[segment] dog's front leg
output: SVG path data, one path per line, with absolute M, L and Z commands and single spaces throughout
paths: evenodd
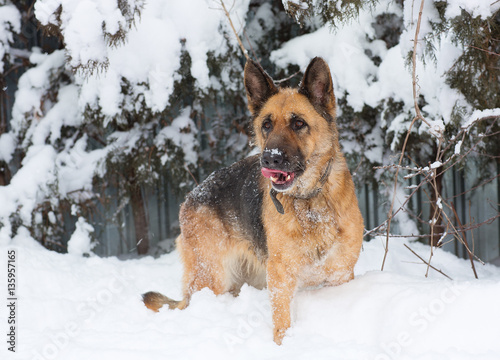
M 290 305 L 297 286 L 297 282 L 296 278 L 287 266 L 281 262 L 277 261 L 269 260 L 267 267 L 267 281 L 270 297 L 274 330 L 274 340 L 276 344 L 281 345 L 284 336 L 286 331 L 290 326 L 291 321 L 290 314 Z

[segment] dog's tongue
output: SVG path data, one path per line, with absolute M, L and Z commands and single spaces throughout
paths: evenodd
M 287 175 L 287 172 L 274 169 L 265 168 L 261 168 L 261 169 L 263 176 L 267 177 L 268 178 L 281 175 L 281 174 L 285 176 Z
M 280 184 L 284 184 L 292 180 L 293 180 L 294 174 L 293 172 L 287 172 L 279 170 L 266 168 L 261 168 L 261 173 L 262 171 L 263 176 L 270 179 L 273 183 Z

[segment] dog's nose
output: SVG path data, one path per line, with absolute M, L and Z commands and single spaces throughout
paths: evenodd
M 265 149 L 262 155 L 262 165 L 265 167 L 276 167 L 282 165 L 284 161 L 284 157 L 282 152 L 276 149 Z

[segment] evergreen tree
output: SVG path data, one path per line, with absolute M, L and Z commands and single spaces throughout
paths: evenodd
M 160 177 L 167 176 L 175 192 L 181 196 L 213 170 L 248 152 L 248 138 L 243 122 L 246 109 L 241 73 L 243 62 L 222 13 L 207 6 L 198 9 L 201 23 L 199 28 L 186 28 L 177 35 L 173 34 L 156 49 L 156 32 L 174 22 L 181 24 L 183 20 L 166 10 L 194 13 L 181 2 L 169 4 L 159 1 L 150 4 L 149 12 L 142 13 L 144 1 L 117 1 L 115 9 L 101 6 L 99 1 L 84 3 L 40 0 L 35 3 L 35 13 L 46 34 L 60 38 L 65 50 L 49 55 L 42 53 L 30 58 L 34 67 L 25 75 L 18 92 L 11 132 L 18 140 L 17 150 L 29 154 L 20 166 L 28 169 L 38 148 L 46 149 L 54 161 L 54 166 L 44 168 L 44 184 L 31 184 L 38 200 L 29 208 L 21 198 L 21 210 L 11 211 L 10 220 L 1 217 L 5 227 L 13 236 L 17 226 L 27 226 L 34 237 L 45 243 L 58 244 L 58 250 L 65 250 L 63 237 L 78 217 L 83 216 L 90 220 L 100 204 L 117 204 L 117 212 L 127 203 L 131 204 L 138 254 L 148 252 L 150 237 L 145 189 L 152 187 Z M 67 185 L 71 169 L 80 174 L 80 180 Z M 29 82 L 43 71 L 47 74 L 42 84 Z M 156 27 L 151 27 L 140 15 L 148 16 L 150 21 L 156 21 Z M 28 104 L 22 93 L 35 93 Z M 155 9 L 164 8 L 164 13 L 158 18 Z M 110 208 L 112 219 L 118 220 L 115 211 Z M 74 111 L 64 114 L 61 110 L 69 107 Z M 211 44 L 205 42 L 209 37 L 217 40 Z M 138 67 L 133 68 L 134 55 L 138 61 Z M 144 53 L 136 51 L 142 46 Z M 156 54 L 169 57 L 156 58 Z M 216 33 L 207 33 L 207 28 Z
M 5 90 L 7 89 L 7 75 L 16 69 L 16 57 L 11 53 L 11 49 L 16 37 L 21 31 L 21 11 L 9 1 L 4 0 L 0 2 L 0 88 L 1 86 L 0 97 L 1 101 L 0 106 L 1 111 L 0 118 L 0 144 L 2 148 L 8 146 L 8 143 L 13 143 L 9 135 L 5 135 L 8 130 L 8 123 L 7 119 L 10 106 Z M 11 176 L 8 164 L 11 158 L 2 151 L 0 154 L 0 186 L 8 185 Z
M 40 176 L 24 187 L 30 189 L 30 196 L 19 196 L 0 209 L 1 234 L 12 236 L 20 225 L 27 227 L 33 236 L 48 246 L 63 251 L 77 221 L 80 231 L 91 232 L 85 221 L 95 225 L 96 214 L 121 226 L 123 209 L 130 204 L 138 253 L 147 253 L 151 239 L 147 192 L 164 179 L 180 198 L 214 170 L 246 156 L 251 150 L 251 137 L 242 75 L 245 59 L 225 14 L 217 1 L 197 0 L 197 4 L 176 0 L 169 1 L 117 0 L 113 2 L 48 0 L 12 2 L 5 0 L 0 10 L 6 13 L 0 44 L 4 77 L 21 62 L 28 70 L 20 80 L 12 116 L 3 115 L 0 132 L 0 192 L 7 193 L 20 184 L 21 175 L 39 166 Z M 284 85 L 296 85 L 312 56 L 323 56 L 332 66 L 338 106 L 338 123 L 344 149 L 358 184 L 368 184 L 385 197 L 391 191 L 378 184 L 393 182 L 392 174 L 382 168 L 373 168 L 395 163 L 415 114 L 409 67 L 403 73 L 404 57 L 411 59 L 413 38 L 418 11 L 411 1 L 310 0 L 298 1 L 247 0 L 225 5 L 247 53 Z M 406 164 L 422 168 L 435 160 L 452 156 L 454 137 L 474 111 L 498 108 L 499 24 L 498 5 L 483 6 L 481 12 L 466 4 L 460 8 L 459 0 L 426 2 L 418 50 L 418 104 L 426 121 L 416 123 L 408 137 Z M 476 145 L 480 133 L 487 130 L 494 134 L 495 117 L 466 132 L 463 144 L 491 154 L 498 154 L 498 142 L 487 136 Z M 38 42 L 22 47 L 23 25 L 38 22 L 45 34 L 37 33 Z M 438 204 L 441 178 L 436 177 L 437 191 L 430 191 L 432 204 Z M 399 215 L 401 224 L 408 224 L 408 214 Z M 50 34 L 52 46 L 42 46 Z M 481 157 L 482 161 L 491 165 L 492 158 Z
M 500 15 L 498 3 L 486 4 L 471 2 L 466 5 L 456 1 L 432 1 L 425 3 L 419 35 L 417 73 L 418 104 L 426 121 L 415 123 L 408 137 L 404 165 L 423 167 L 454 156 L 454 144 L 459 133 L 474 111 L 499 108 L 498 95 L 500 61 L 499 24 Z M 302 23 L 313 16 L 319 16 L 324 24 L 328 24 L 338 36 L 348 27 L 365 29 L 366 41 L 360 43 L 364 52 L 378 69 L 370 72 L 374 78 L 368 82 L 368 87 L 377 88 L 386 85 L 384 64 L 394 63 L 394 47 L 398 47 L 398 53 L 407 54 L 407 65 L 410 73 L 414 37 L 418 18 L 420 2 L 404 1 L 381 1 L 378 5 L 374 2 L 329 0 L 296 2 L 283 0 L 287 10 L 298 22 Z M 394 163 L 394 155 L 401 151 L 409 128 L 415 116 L 413 100 L 396 91 L 381 98 L 375 104 L 372 98 L 365 97 L 363 106 L 356 106 L 350 99 L 351 93 L 337 93 L 339 108 L 339 130 L 345 141 L 347 157 L 358 178 L 358 183 L 375 180 L 374 184 L 380 181 L 390 181 L 385 170 L 369 171 L 374 166 Z M 434 233 L 443 233 L 442 217 L 433 218 L 438 209 L 442 190 L 443 167 L 436 171 L 435 179 L 427 190 L 431 204 L 430 219 L 434 224 Z M 474 136 L 489 126 L 491 134 L 496 133 L 490 128 L 499 122 L 497 117 L 467 133 L 468 147 L 475 146 L 478 138 Z M 498 153 L 498 143 L 490 136 L 481 140 L 477 147 L 490 154 Z M 374 46 L 380 40 L 384 41 L 386 50 L 376 52 Z M 372 15 L 371 29 L 365 27 L 367 11 Z M 431 244 L 437 245 L 440 236 L 433 236 Z M 411 79 L 399 89 L 411 88 Z M 434 81 L 426 77 L 435 71 Z M 488 166 L 481 166 L 481 170 L 492 168 Z M 435 79 L 444 79 L 438 84 Z M 356 21 L 361 24 L 352 26 Z M 484 158 L 491 162 L 491 157 Z

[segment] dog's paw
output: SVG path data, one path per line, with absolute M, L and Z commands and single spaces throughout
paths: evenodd
M 284 337 L 285 335 L 286 329 L 282 328 L 278 328 L 277 330 L 275 327 L 274 332 L 274 341 L 277 345 L 281 345 Z

